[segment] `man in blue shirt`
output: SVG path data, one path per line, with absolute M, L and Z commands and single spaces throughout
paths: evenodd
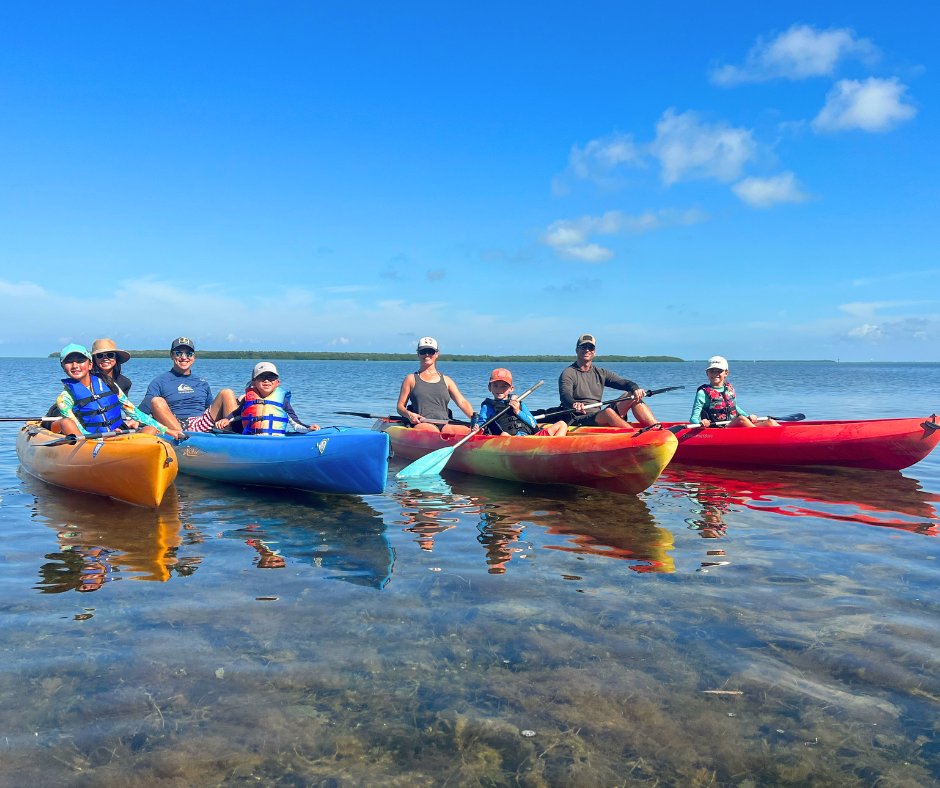
M 171 343 L 170 356 L 173 363 L 172 369 L 156 377 L 149 385 L 140 407 L 143 412 L 151 415 L 162 424 L 174 430 L 185 430 L 193 432 L 206 432 L 212 430 L 216 422 L 236 409 L 236 399 L 232 389 L 223 389 L 213 400 L 210 387 L 207 381 L 192 374 L 195 355 L 194 341 L 186 337 L 179 337 Z

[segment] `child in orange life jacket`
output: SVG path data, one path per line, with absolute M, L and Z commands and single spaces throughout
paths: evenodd
M 525 404 L 516 397 L 510 397 L 510 393 L 514 390 L 512 376 L 509 370 L 504 368 L 497 368 L 492 371 L 488 385 L 489 390 L 493 396 L 482 402 L 479 415 L 479 422 L 483 423 L 498 413 L 502 414 L 485 428 L 485 434 L 498 435 L 504 434 L 511 435 L 564 436 L 567 431 L 567 424 L 563 421 L 558 421 L 540 428 L 534 417 Z
M 765 418 L 749 414 L 736 403 L 734 387 L 727 381 L 729 373 L 728 361 L 723 356 L 714 356 L 709 359 L 706 371 L 710 383 L 698 387 L 689 423 L 710 427 L 717 422 L 737 427 L 778 426 L 778 422 L 769 417 Z
M 237 422 L 235 430 L 245 434 L 260 435 L 285 435 L 290 426 L 295 432 L 306 432 L 319 429 L 318 425 L 306 425 L 299 418 L 290 403 L 290 392 L 281 388 L 279 374 L 274 364 L 269 362 L 259 362 L 253 369 L 252 379 L 248 385 L 235 410 L 216 424 L 221 429 L 225 429 Z

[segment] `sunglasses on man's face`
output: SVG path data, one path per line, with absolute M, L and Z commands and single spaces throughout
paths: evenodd
M 90 363 L 86 357 L 78 355 L 73 356 L 69 356 L 61 363 L 65 365 L 72 364 L 81 364 Z
M 194 351 L 174 350 L 172 352 L 175 357 L 180 358 L 184 357 L 187 358 L 194 358 Z
M 418 349 L 418 354 L 422 356 L 434 356 L 437 352 L 436 350 L 429 348 L 424 348 L 419 350 Z
M 118 357 L 115 352 L 101 352 L 99 353 L 95 353 L 95 359 L 100 360 L 114 360 Z
M 279 380 L 279 376 L 272 373 L 264 373 L 260 375 L 255 379 L 264 382 L 273 382 Z
M 595 345 L 587 343 L 580 345 L 579 348 L 580 349 L 584 351 L 595 351 Z

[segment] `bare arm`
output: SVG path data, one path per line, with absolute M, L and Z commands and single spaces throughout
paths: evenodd
M 408 374 L 402 381 L 401 387 L 396 409 L 399 414 L 413 424 L 417 423 L 422 419 L 419 415 L 408 411 L 407 406 L 409 398 L 414 386 L 414 374 Z
M 473 407 L 462 394 L 457 386 L 452 379 L 445 375 L 444 378 L 449 393 L 453 401 L 468 418 L 472 418 L 473 412 Z

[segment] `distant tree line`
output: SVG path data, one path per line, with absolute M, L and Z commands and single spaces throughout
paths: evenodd
M 381 353 L 335 352 L 258 351 L 252 350 L 204 351 L 200 350 L 196 352 L 200 358 L 237 359 L 344 361 L 413 361 L 415 357 L 414 353 Z M 563 362 L 572 360 L 573 355 L 477 355 L 441 354 L 440 360 L 446 362 L 459 362 L 468 361 L 498 363 L 529 362 Z M 682 358 L 670 356 L 633 356 L 605 354 L 601 356 L 604 362 L 682 362 Z M 166 358 L 169 352 L 165 350 L 128 350 L 132 357 L 141 358 Z M 50 357 L 58 357 L 58 351 L 50 353 Z

